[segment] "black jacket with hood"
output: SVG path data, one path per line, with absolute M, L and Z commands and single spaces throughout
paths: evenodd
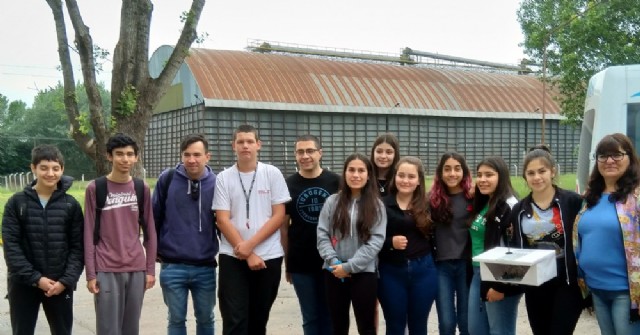
M 512 205 L 518 200 L 511 198 L 505 202 L 501 202 L 496 205 L 495 213 L 495 217 L 486 217 L 484 243 L 484 250 L 489 250 L 495 247 L 502 246 L 519 247 L 515 245 L 512 245 L 507 233 L 511 226 L 509 220 L 512 210 Z M 486 297 L 488 292 L 491 288 L 507 296 L 511 296 L 519 294 L 523 292 L 522 288 L 518 285 L 487 281 L 482 281 L 480 291 L 482 300 L 486 302 Z
M 78 280 L 83 270 L 84 263 L 83 256 L 83 216 L 81 206 L 74 197 L 66 193 L 71 186 L 73 179 L 64 175 L 58 183 L 57 188 L 52 194 L 45 207 L 43 207 L 36 192 L 33 188 L 34 182 L 12 196 L 5 206 L 2 222 L 2 231 L 4 255 L 8 272 L 8 279 L 17 283 L 33 286 L 43 276 L 62 283 L 67 289 L 75 289 Z
M 555 187 L 555 194 L 551 205 L 558 206 L 560 210 L 561 220 L 564 232 L 564 245 L 565 257 L 557 260 L 558 278 L 568 285 L 577 285 L 577 268 L 575 256 L 573 249 L 572 235 L 575 218 L 581 207 L 582 202 L 582 198 L 576 193 Z M 512 208 L 510 221 L 514 227 L 513 243 L 519 247 L 526 248 L 533 248 L 529 244 L 527 240 L 522 234 L 522 220 L 524 217 L 531 218 L 533 214 L 532 203 L 533 202 L 531 194 L 530 194 Z

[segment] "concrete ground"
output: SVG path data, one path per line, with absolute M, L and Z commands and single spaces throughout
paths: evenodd
M 300 311 L 295 293 L 292 286 L 285 282 L 283 277 L 278 296 L 273 306 L 268 325 L 268 334 L 279 335 L 284 334 L 289 335 L 302 334 Z M 146 294 L 140 324 L 141 334 L 145 335 L 166 334 L 166 316 L 167 310 L 162 299 L 161 289 L 158 284 Z M 85 287 L 85 279 L 83 274 L 80 281 L 75 296 L 74 319 L 73 334 L 82 335 L 95 334 L 95 316 L 92 296 Z M 584 312 L 574 333 L 582 335 L 599 334 L 599 329 L 594 316 Z M 0 335 L 11 334 L 8 301 L 0 298 Z M 528 324 L 524 300 L 520 303 L 517 330 L 517 334 L 527 335 L 532 334 Z M 39 316 L 35 334 L 42 335 L 50 334 L 44 313 L 41 311 Z M 0 296 L 4 297 L 7 291 L 6 272 L 6 265 L 0 264 Z M 437 323 L 437 317 L 434 304 L 429 319 L 428 334 L 438 334 Z M 195 323 L 191 308 L 188 317 L 188 334 L 195 334 Z M 221 334 L 222 323 L 217 306 L 215 310 L 216 322 L 216 334 Z M 384 334 L 385 326 L 381 311 L 379 333 Z M 351 334 L 357 334 L 355 323 L 352 318 Z M 0 255 L 3 251 L 0 247 Z

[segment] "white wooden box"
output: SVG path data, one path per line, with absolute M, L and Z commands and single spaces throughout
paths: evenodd
M 535 286 L 539 286 L 549 280 L 557 276 L 557 271 L 555 254 L 555 250 L 525 249 L 497 247 L 480 254 L 472 259 L 480 264 L 480 273 L 482 281 L 491 281 Z

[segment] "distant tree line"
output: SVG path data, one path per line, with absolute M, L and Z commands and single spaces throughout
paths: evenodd
M 0 163 L 0 176 L 18 172 L 29 172 L 30 154 L 33 147 L 42 144 L 53 144 L 58 146 L 65 157 L 65 174 L 79 179 L 84 173 L 86 179 L 95 176 L 95 165 L 78 147 L 69 134 L 70 127 L 64 104 L 64 89 L 59 82 L 58 85 L 38 92 L 31 107 L 22 101 L 11 101 L 0 92 Z M 83 85 L 79 83 L 76 94 L 81 111 L 88 112 L 88 100 Z M 104 104 L 108 106 L 110 102 L 110 94 L 101 83 L 98 88 Z

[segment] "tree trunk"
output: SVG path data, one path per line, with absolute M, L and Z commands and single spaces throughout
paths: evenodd
M 72 136 L 81 149 L 95 161 L 97 175 L 103 175 L 109 172 L 110 165 L 107 160 L 105 143 L 111 134 L 119 132 L 127 133 L 138 143 L 140 156 L 139 163 L 134 170 L 134 175 L 142 176 L 144 137 L 156 105 L 166 92 L 188 53 L 189 48 L 197 36 L 196 29 L 206 0 L 193 0 L 189 11 L 185 13 L 182 31 L 173 51 L 159 77 L 155 79 L 151 78 L 148 70 L 150 25 L 153 9 L 153 5 L 150 0 L 122 0 L 120 32 L 119 40 L 114 50 L 111 92 L 111 116 L 115 122 L 115 129 L 110 129 L 111 120 L 105 120 L 96 80 L 94 48 L 89 29 L 84 23 L 76 0 L 65 0 L 66 5 L 75 33 L 75 45 L 80 56 L 83 78 L 90 104 L 89 119 L 95 140 L 89 134 L 80 132 L 79 115 L 75 93 L 75 83 L 69 53 L 69 44 L 67 39 L 62 2 L 58 0 L 46 0 L 53 12 L 58 38 L 59 55 L 63 71 L 67 114 L 72 127 Z

